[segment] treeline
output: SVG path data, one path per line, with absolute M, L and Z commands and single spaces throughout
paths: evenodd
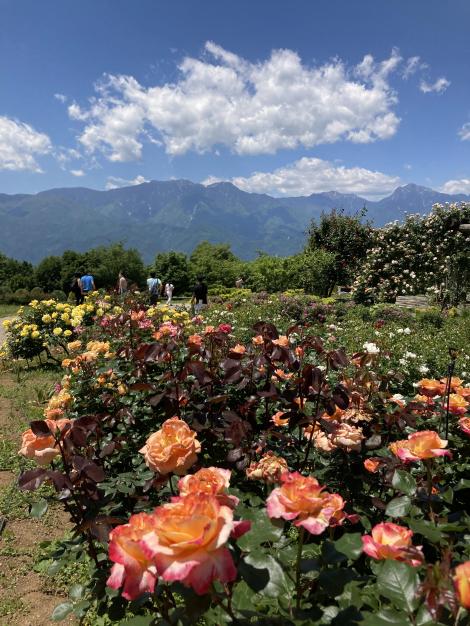
M 113 289 L 116 285 L 119 270 L 123 272 L 130 284 L 142 289 L 150 271 L 156 271 L 157 275 L 163 282 L 170 281 L 175 285 L 175 295 L 189 294 L 198 276 L 203 276 L 209 287 L 234 287 L 237 279 L 242 278 L 244 286 L 253 290 L 271 292 L 303 288 L 306 292 L 324 296 L 330 295 L 337 284 L 349 284 L 365 254 L 370 241 L 371 231 L 369 224 L 362 222 L 363 214 L 348 217 L 341 212 L 334 211 L 311 223 L 305 248 L 300 254 L 287 257 L 271 256 L 261 252 L 253 261 L 243 261 L 234 254 L 228 244 L 212 244 L 206 241 L 200 243 L 190 255 L 174 251 L 157 253 L 151 266 L 146 266 L 137 249 L 127 249 L 120 243 L 97 247 L 82 253 L 69 250 L 58 256 L 47 256 L 35 267 L 29 263 L 17 261 L 0 254 L 0 302 L 26 303 L 32 298 L 40 298 L 50 295 L 59 299 L 65 298 L 75 272 L 92 272 L 97 288 Z

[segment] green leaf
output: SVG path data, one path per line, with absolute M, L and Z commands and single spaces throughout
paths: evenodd
M 393 475 L 392 481 L 392 485 L 396 490 L 401 492 L 406 495 L 411 496 L 415 494 L 417 487 L 416 482 L 412 475 L 408 472 L 404 470 L 396 470 Z
M 351 560 L 357 559 L 362 552 L 362 539 L 360 533 L 345 533 L 340 539 L 334 542 L 337 551 L 347 556 Z
M 247 584 L 255 591 L 269 597 L 275 598 L 282 594 L 288 593 L 291 585 L 280 564 L 271 556 L 260 552 L 256 553 L 251 553 L 244 558 L 240 564 L 240 573 Z
M 48 504 L 46 500 L 42 499 L 32 504 L 30 511 L 30 516 L 35 518 L 39 518 L 41 517 L 47 512 L 48 508 Z
M 408 517 L 407 522 L 412 531 L 421 535 L 430 541 L 434 543 L 438 543 L 441 539 L 445 539 L 445 535 L 431 522 L 424 520 L 420 520 L 409 518 Z
M 408 616 L 404 613 L 398 612 L 392 609 L 385 608 L 376 613 L 363 613 L 363 620 L 360 622 L 361 626 L 410 626 L 410 622 Z
M 387 505 L 385 513 L 391 517 L 402 517 L 408 514 L 410 510 L 412 503 L 410 497 L 406 496 L 403 496 L 392 499 Z
M 61 621 L 71 613 L 73 609 L 73 604 L 69 602 L 65 602 L 56 606 L 51 616 L 51 619 L 56 622 Z
M 82 598 L 84 591 L 84 586 L 79 584 L 73 584 L 69 590 L 69 597 L 74 600 L 78 600 Z
M 379 592 L 385 597 L 392 601 L 396 608 L 406 610 L 409 614 L 418 605 L 417 593 L 417 589 L 419 582 L 419 578 L 414 568 L 404 563 L 393 560 L 386 560 L 377 578 L 377 584 Z
M 243 520 L 252 518 L 252 525 L 250 530 L 237 541 L 237 545 L 244 551 L 248 551 L 257 550 L 261 543 L 270 542 L 274 542 L 280 539 L 283 531 L 284 523 L 273 523 L 267 516 L 265 511 L 256 510 L 247 515 L 240 513 Z
M 454 488 L 454 491 L 458 491 L 466 489 L 470 489 L 470 480 L 468 479 L 461 479 Z

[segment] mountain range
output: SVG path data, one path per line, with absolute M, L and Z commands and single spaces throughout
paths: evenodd
M 150 181 L 139 185 L 103 191 L 77 187 L 47 190 L 33 195 L 21 194 L 14 195 L 0 194 L 0 251 L 7 256 L 36 263 L 45 256 L 61 254 L 66 249 L 82 251 L 98 245 L 121 241 L 128 247 L 135 247 L 141 252 L 145 261 L 150 262 L 157 252 L 173 250 L 189 253 L 202 241 L 230 243 L 235 254 L 244 259 L 253 258 L 258 251 L 284 256 L 298 252 L 304 245 L 306 229 L 312 219 L 334 208 L 353 213 L 366 206 L 368 218 L 377 226 L 404 217 L 406 212 L 428 213 L 434 203 L 470 201 L 470 196 L 461 194 L 449 195 L 413 184 L 399 187 L 390 195 L 378 201 L 370 201 L 356 195 L 334 192 L 315 193 L 309 196 L 276 198 L 264 194 L 246 193 L 230 183 L 222 182 L 206 186 L 185 180 Z

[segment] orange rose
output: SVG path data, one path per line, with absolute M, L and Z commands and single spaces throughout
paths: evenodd
M 28 458 L 35 460 L 38 465 L 44 466 L 49 464 L 60 452 L 57 446 L 55 435 L 58 429 L 62 433 L 66 427 L 71 421 L 67 419 L 61 419 L 57 421 L 46 419 L 45 421 L 51 433 L 50 435 L 42 436 L 35 435 L 31 429 L 26 430 L 22 436 L 22 445 L 18 453 Z
M 312 440 L 316 448 L 324 452 L 330 452 L 336 449 L 336 446 L 332 442 L 330 437 L 322 430 L 318 424 L 313 424 L 304 428 L 303 435 L 309 440 L 313 429 L 313 436 Z
M 181 496 L 185 496 L 191 493 L 200 494 L 205 494 L 217 497 L 220 503 L 234 508 L 238 503 L 238 498 L 229 495 L 225 493 L 230 483 L 231 470 L 213 467 L 199 469 L 195 474 L 185 476 L 178 481 L 178 488 Z
M 56 409 L 45 409 L 44 412 L 46 419 L 51 420 L 58 420 L 62 418 L 64 414 L 64 410 L 59 408 L 54 408 Z
M 272 376 L 273 383 L 274 382 L 276 382 L 278 378 L 282 380 L 288 380 L 292 378 L 293 377 L 293 373 L 287 373 L 282 370 L 282 369 L 279 368 L 274 371 L 275 376 Z
M 376 473 L 380 467 L 383 463 L 383 460 L 377 457 L 371 457 L 365 460 L 364 461 L 364 466 L 366 470 L 372 473 Z
M 460 378 L 456 377 L 452 377 L 450 381 L 450 389 L 454 392 L 458 387 L 462 385 L 463 381 Z M 444 386 L 444 387 L 448 384 L 448 379 L 443 377 L 440 381 Z
M 402 561 L 414 566 L 420 565 L 424 558 L 420 547 L 413 547 L 411 540 L 413 533 L 411 530 L 393 523 L 389 522 L 377 524 L 371 531 L 371 536 L 367 535 L 362 537 L 363 547 L 363 551 L 368 555 L 377 560 L 388 559 Z
M 357 427 L 344 423 L 341 423 L 329 437 L 332 443 L 336 447 L 340 447 L 348 452 L 355 451 L 357 452 L 361 450 L 362 440 L 365 438 L 361 429 Z
M 275 425 L 280 427 L 287 426 L 289 422 L 289 418 L 284 418 L 283 420 L 282 416 L 286 413 L 285 412 L 279 411 L 272 416 L 271 420 Z
M 455 573 L 453 577 L 453 581 L 458 599 L 461 605 L 468 610 L 470 610 L 470 561 L 466 561 L 455 568 Z
M 445 385 L 439 381 L 434 379 L 423 379 L 417 383 L 421 394 L 429 397 L 433 397 L 437 395 L 442 395 L 445 390 Z
M 155 527 L 155 520 L 153 516 L 146 513 L 132 515 L 127 524 L 116 527 L 110 534 L 109 553 L 110 560 L 114 562 L 107 584 L 110 588 L 117 589 L 124 585 L 122 596 L 129 600 L 133 600 L 146 592 L 153 593 L 157 576 L 156 566 L 145 554 L 140 544 L 141 539 Z
M 211 325 L 207 325 L 204 330 L 204 334 L 211 334 L 215 332 L 215 327 Z
M 295 353 L 297 357 L 301 358 L 303 357 L 305 353 L 304 349 L 300 346 L 299 346 L 295 348 Z
M 172 502 L 156 508 L 153 514 L 156 528 L 142 538 L 141 545 L 147 557 L 155 563 L 159 575 L 167 582 L 179 581 L 185 585 L 193 588 L 196 593 L 203 594 L 208 591 L 213 580 L 218 580 L 224 584 L 235 580 L 237 571 L 226 544 L 232 532 L 239 536 L 250 528 L 248 523 L 238 523 L 244 529 L 237 529 L 237 523 L 233 519 L 233 512 L 231 508 L 220 504 L 217 498 L 209 495 L 191 493 L 187 496 L 174 498 Z
M 230 348 L 230 353 L 232 353 L 237 356 L 241 356 L 245 354 L 246 350 L 246 348 L 244 345 L 240 344 L 236 344 L 234 347 Z
M 447 440 L 441 440 L 437 432 L 433 431 L 419 431 L 409 435 L 407 440 L 396 441 L 390 444 L 389 449 L 404 462 L 417 461 L 442 456 L 450 456 L 450 452 L 444 449 L 447 445 Z
M 282 518 L 286 520 L 295 520 L 294 525 L 303 527 L 311 533 L 317 535 L 321 534 L 330 524 L 336 525 L 341 517 L 344 501 L 338 494 L 331 494 L 324 492 L 324 487 L 320 486 L 317 480 L 313 476 L 305 477 L 297 472 L 285 472 L 281 477 L 282 486 L 272 491 L 267 500 L 267 513 L 270 518 Z
M 69 352 L 73 352 L 79 350 L 82 346 L 82 342 L 79 340 L 75 340 L 77 341 L 70 342 L 67 344 L 67 348 Z
M 287 462 L 283 458 L 276 456 L 273 452 L 269 451 L 257 462 L 252 462 L 246 470 L 246 474 L 249 479 L 256 480 L 262 480 L 268 483 L 272 483 L 279 482 L 282 473 L 288 470 Z
M 197 455 L 201 449 L 200 443 L 196 438 L 197 434 L 182 420 L 175 416 L 164 422 L 161 429 L 150 436 L 140 451 L 144 455 L 147 466 L 154 471 L 163 474 L 168 474 L 172 472 L 178 475 L 182 475 L 197 461 Z
M 289 345 L 289 341 L 287 336 L 282 336 L 282 335 L 277 339 L 272 340 L 272 343 L 275 345 L 287 348 Z
M 321 417 L 326 420 L 329 421 L 341 421 L 341 420 L 345 413 L 345 411 L 336 406 L 335 411 L 333 415 L 330 415 L 326 412 L 323 413 Z
M 465 434 L 470 435 L 470 417 L 463 417 L 459 419 L 459 426 L 460 428 Z
M 455 393 L 465 398 L 470 400 L 470 387 L 466 387 L 460 386 L 456 388 L 455 389 Z
M 465 414 L 470 403 L 462 396 L 455 393 L 449 394 L 449 412 L 454 415 L 461 415 Z M 445 402 L 443 406 L 447 406 L 447 402 Z
M 258 335 L 252 338 L 252 343 L 256 346 L 260 346 L 264 344 L 264 340 L 262 336 L 260 335 Z
M 195 335 L 190 335 L 188 338 L 188 347 L 193 350 L 199 350 L 202 344 L 202 337 L 198 334 L 193 334 Z

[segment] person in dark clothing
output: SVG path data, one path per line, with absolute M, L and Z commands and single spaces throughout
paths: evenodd
M 73 293 L 74 297 L 75 297 L 76 305 L 79 305 L 83 300 L 81 285 L 80 277 L 80 273 L 75 273 L 70 287 L 70 292 Z
M 197 277 L 198 282 L 193 289 L 193 295 L 194 307 L 196 314 L 207 305 L 207 297 L 208 289 L 202 276 Z

